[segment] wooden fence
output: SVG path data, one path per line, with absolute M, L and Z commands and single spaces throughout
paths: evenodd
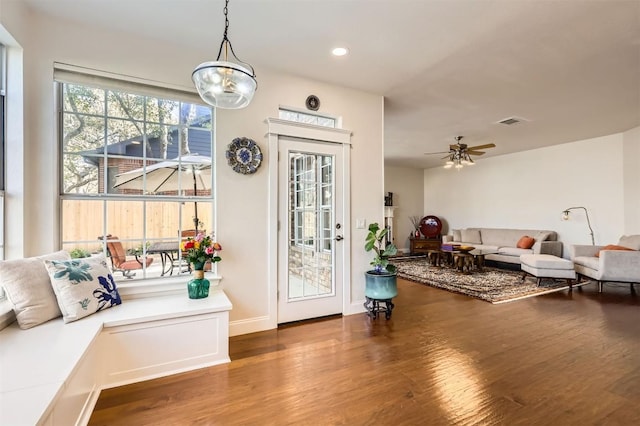
M 164 240 L 177 239 L 179 229 L 194 229 L 195 202 L 187 202 L 181 203 L 162 201 L 157 202 L 107 201 L 105 210 L 105 202 L 101 200 L 64 200 L 62 206 L 63 217 L 62 232 L 63 248 L 70 251 L 75 248 L 80 248 L 93 252 L 101 248 L 98 237 L 104 234 L 103 226 L 105 214 L 107 226 L 106 233 L 116 236 L 123 240 L 123 244 L 126 249 L 134 248 L 140 245 L 143 239 L 152 240 Z M 201 202 L 197 204 L 198 216 L 202 223 L 198 228 L 211 233 L 212 227 L 212 211 L 213 205 L 211 201 Z

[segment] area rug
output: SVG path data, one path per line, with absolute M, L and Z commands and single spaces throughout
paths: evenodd
M 476 271 L 471 274 L 464 274 L 452 268 L 444 267 L 431 267 L 425 258 L 420 259 L 394 260 L 397 270 L 398 277 L 415 282 L 481 299 L 494 304 L 503 303 L 570 289 L 566 280 L 543 279 L 539 286 L 536 279 L 530 276 L 522 282 L 522 272 L 501 269 L 490 267 L 485 267 L 482 272 Z M 572 285 L 576 287 L 587 284 L 588 281 Z

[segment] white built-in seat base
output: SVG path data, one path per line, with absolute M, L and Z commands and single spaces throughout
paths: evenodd
M 101 389 L 113 387 L 213 365 L 229 362 L 228 347 L 228 313 L 232 306 L 223 290 L 215 290 L 206 299 L 190 300 L 186 294 L 125 300 L 122 304 L 66 325 L 60 318 L 24 331 L 14 323 L 0 332 L 0 424 L 13 426 L 30 425 L 67 425 L 87 423 Z
M 524 272 L 523 279 L 529 274 L 537 278 L 539 283 L 542 278 L 565 279 L 571 284 L 576 277 L 573 262 L 553 255 L 545 254 L 524 254 L 520 256 L 521 270 Z

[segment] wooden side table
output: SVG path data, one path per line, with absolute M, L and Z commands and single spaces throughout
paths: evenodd
M 439 235 L 437 238 L 410 238 L 410 254 L 422 253 L 427 254 L 431 250 L 439 250 L 441 245 L 441 239 Z

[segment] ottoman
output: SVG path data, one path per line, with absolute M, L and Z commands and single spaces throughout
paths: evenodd
M 573 262 L 553 255 L 545 254 L 524 254 L 520 255 L 521 269 L 523 273 L 522 281 L 529 274 L 537 278 L 538 286 L 543 278 L 562 279 L 566 279 L 571 289 L 573 281 L 576 277 Z

